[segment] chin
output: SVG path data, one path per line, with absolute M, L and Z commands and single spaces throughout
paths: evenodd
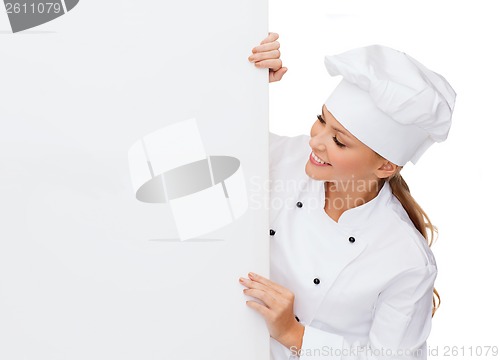
M 324 174 L 322 176 L 320 169 L 316 169 L 314 165 L 310 164 L 310 162 L 308 161 L 305 166 L 305 173 L 311 178 L 315 180 L 321 180 L 325 181 L 327 180 L 323 178 L 326 178 Z

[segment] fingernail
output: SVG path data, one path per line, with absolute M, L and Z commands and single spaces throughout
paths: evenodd
M 239 278 L 240 283 L 241 282 L 244 282 L 244 279 L 243 278 Z
M 250 272 L 249 275 L 250 279 L 251 278 L 255 277 L 255 274 Z

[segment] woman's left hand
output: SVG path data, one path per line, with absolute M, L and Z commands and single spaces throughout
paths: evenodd
M 293 309 L 294 301 L 294 294 L 289 290 L 264 277 L 253 273 L 249 273 L 249 279 L 244 278 L 240 278 L 240 283 L 248 288 L 242 291 L 247 295 L 251 296 L 260 300 L 265 304 L 263 305 L 255 301 L 246 301 L 247 305 L 261 314 L 265 320 L 271 337 L 272 337 L 288 348 L 295 346 L 298 351 L 301 347 L 304 328 L 295 318 Z

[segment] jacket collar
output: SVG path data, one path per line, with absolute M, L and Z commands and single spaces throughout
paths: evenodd
M 324 210 L 325 198 L 325 181 L 320 181 L 309 178 L 310 185 L 304 195 L 310 198 L 314 198 L 317 210 L 321 212 L 333 222 L 343 227 L 354 229 L 364 227 L 374 219 L 375 215 L 379 215 L 387 208 L 387 204 L 393 195 L 389 182 L 386 181 L 375 198 L 359 206 L 346 210 L 336 222 L 328 216 Z

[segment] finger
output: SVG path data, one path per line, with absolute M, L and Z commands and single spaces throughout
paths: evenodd
M 245 286 L 249 289 L 254 289 L 266 292 L 268 293 L 275 298 L 281 297 L 281 294 L 275 290 L 263 284 L 253 281 L 249 279 L 241 278 L 240 283 Z
M 269 318 L 270 318 L 271 312 L 272 311 L 265 306 L 254 301 L 250 301 L 252 300 L 246 302 L 246 304 L 251 308 L 255 310 L 261 314 L 266 320 Z
M 249 273 L 249 275 L 250 279 L 254 281 L 262 284 L 272 289 L 273 289 L 279 293 L 288 293 L 289 291 L 288 289 L 264 277 L 260 275 L 253 273 Z
M 263 40 L 262 40 L 260 44 L 263 44 L 272 42 L 278 39 L 279 37 L 279 35 L 277 33 L 269 32 L 269 35 Z
M 268 59 L 279 59 L 280 57 L 280 51 L 276 49 L 277 50 L 272 50 L 267 52 L 259 53 L 252 54 L 248 59 L 253 62 L 255 62 Z
M 286 73 L 288 69 L 283 67 L 283 68 L 280 69 L 276 71 L 270 71 L 269 76 L 269 81 L 271 82 L 280 81 L 285 73 Z
M 280 44 L 278 41 L 274 41 L 272 42 L 260 45 L 257 46 L 252 49 L 252 53 L 256 53 L 274 50 L 276 50 L 280 48 Z
M 254 63 L 255 66 L 259 68 L 268 68 L 274 71 L 276 71 L 282 67 L 282 61 L 279 59 L 267 59 L 269 60 L 265 60 L 259 61 Z
M 275 298 L 267 292 L 259 289 L 244 289 L 243 291 L 245 295 L 247 295 L 253 297 L 262 301 L 268 308 L 272 308 L 275 306 L 276 302 L 276 298 Z

